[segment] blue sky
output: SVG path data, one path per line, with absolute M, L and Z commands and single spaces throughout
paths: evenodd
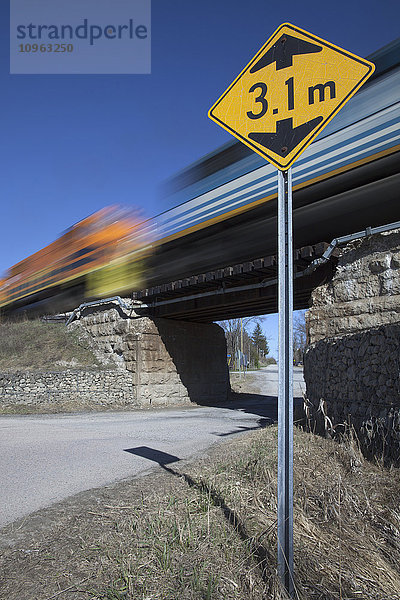
M 103 206 L 114 203 L 140 207 L 149 217 L 167 208 L 159 195 L 159 186 L 167 177 L 230 139 L 230 135 L 207 118 L 207 110 L 278 26 L 284 22 L 291 22 L 356 54 L 366 56 L 397 37 L 400 12 L 398 0 L 317 2 L 312 0 L 277 2 L 258 0 L 152 0 L 152 75 L 9 75 L 9 9 L 7 0 L 2 0 L 0 8 L 1 35 L 0 40 L 0 106 L 2 142 L 0 149 L 0 187 L 1 209 L 0 272 L 53 240 L 67 227 Z M 268 334 L 267 318 L 263 325 Z

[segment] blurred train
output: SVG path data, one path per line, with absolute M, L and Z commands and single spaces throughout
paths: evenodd
M 50 310 L 71 310 L 85 298 L 95 298 L 104 297 L 115 292 L 125 293 L 141 286 L 143 282 L 143 259 L 146 247 L 137 231 L 140 220 L 133 211 L 112 206 L 100 210 L 72 226 L 55 241 L 46 247 L 11 267 L 0 283 L 0 307 L 5 311 L 28 310 L 32 312 L 46 312 Z
M 12 267 L 0 282 L 0 311 L 35 309 L 42 312 L 72 309 L 85 298 L 90 299 L 128 292 L 266 255 L 276 250 L 276 212 L 277 180 L 276 169 L 244 145 L 234 141 L 204 157 L 169 180 L 164 189 L 172 208 L 145 222 L 133 213 L 113 208 L 104 209 L 76 224 L 50 245 Z M 293 166 L 294 236 L 297 247 L 331 239 L 371 225 L 379 225 L 399 219 L 400 157 L 400 39 L 367 57 L 376 67 L 375 73 L 367 83 L 329 124 Z

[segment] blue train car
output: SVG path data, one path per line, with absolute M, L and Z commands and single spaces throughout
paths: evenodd
M 293 166 L 294 218 L 295 242 L 298 246 L 323 241 L 369 226 L 382 224 L 399 219 L 398 209 L 400 130 L 400 38 L 368 57 L 377 67 L 374 75 L 327 126 Z M 263 255 L 276 247 L 276 224 L 277 170 L 241 142 L 232 141 L 183 170 L 166 183 L 165 190 L 169 203 L 176 207 L 157 216 L 153 223 L 156 239 L 158 272 L 151 275 L 153 282 L 200 271 L 205 267 L 213 268 Z

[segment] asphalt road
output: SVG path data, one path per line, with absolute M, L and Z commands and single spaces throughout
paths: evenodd
M 81 491 L 101 486 L 148 471 L 161 462 L 167 463 L 199 454 L 213 444 L 230 436 L 264 426 L 276 418 L 277 367 L 272 367 L 256 374 L 257 385 L 265 396 L 260 395 L 239 399 L 234 403 L 220 407 L 204 407 L 125 412 L 28 416 L 0 416 L 0 527 Z M 294 378 L 302 380 L 302 374 L 298 373 Z
M 278 392 L 278 365 L 270 365 L 258 371 L 251 371 L 247 374 L 251 375 L 252 383 L 251 387 L 253 391 L 260 394 L 270 396 L 277 396 Z M 300 367 L 293 367 L 293 391 L 294 397 L 302 397 L 305 390 L 305 384 L 303 374 L 303 369 Z M 243 375 L 236 374 L 236 381 L 243 377 Z

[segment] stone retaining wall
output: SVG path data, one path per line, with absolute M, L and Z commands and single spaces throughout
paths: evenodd
M 399 409 L 400 385 L 399 371 L 400 365 L 400 324 L 378 327 L 365 332 L 328 340 L 321 340 L 309 348 L 305 355 L 304 366 L 307 389 L 307 397 L 311 401 L 312 417 L 318 432 L 342 433 L 348 424 L 354 426 L 363 448 L 368 455 L 383 456 L 397 460 L 400 456 L 400 413 Z
M 109 370 L 105 371 L 69 370 L 67 371 L 37 372 L 0 372 L 0 406 L 3 408 L 7 407 L 44 405 L 48 406 L 67 403 L 76 402 L 78 406 L 84 405 L 89 406 L 94 405 L 117 406 L 136 405 L 136 396 L 131 374 L 125 371 Z
M 307 316 L 309 346 L 304 357 L 304 372 L 307 394 L 314 423 L 318 431 L 338 432 L 343 430 L 343 423 L 351 423 L 355 427 L 362 446 L 367 454 L 400 462 L 400 231 L 372 236 L 350 244 L 342 249 L 336 272 L 332 280 L 313 291 L 312 305 Z

